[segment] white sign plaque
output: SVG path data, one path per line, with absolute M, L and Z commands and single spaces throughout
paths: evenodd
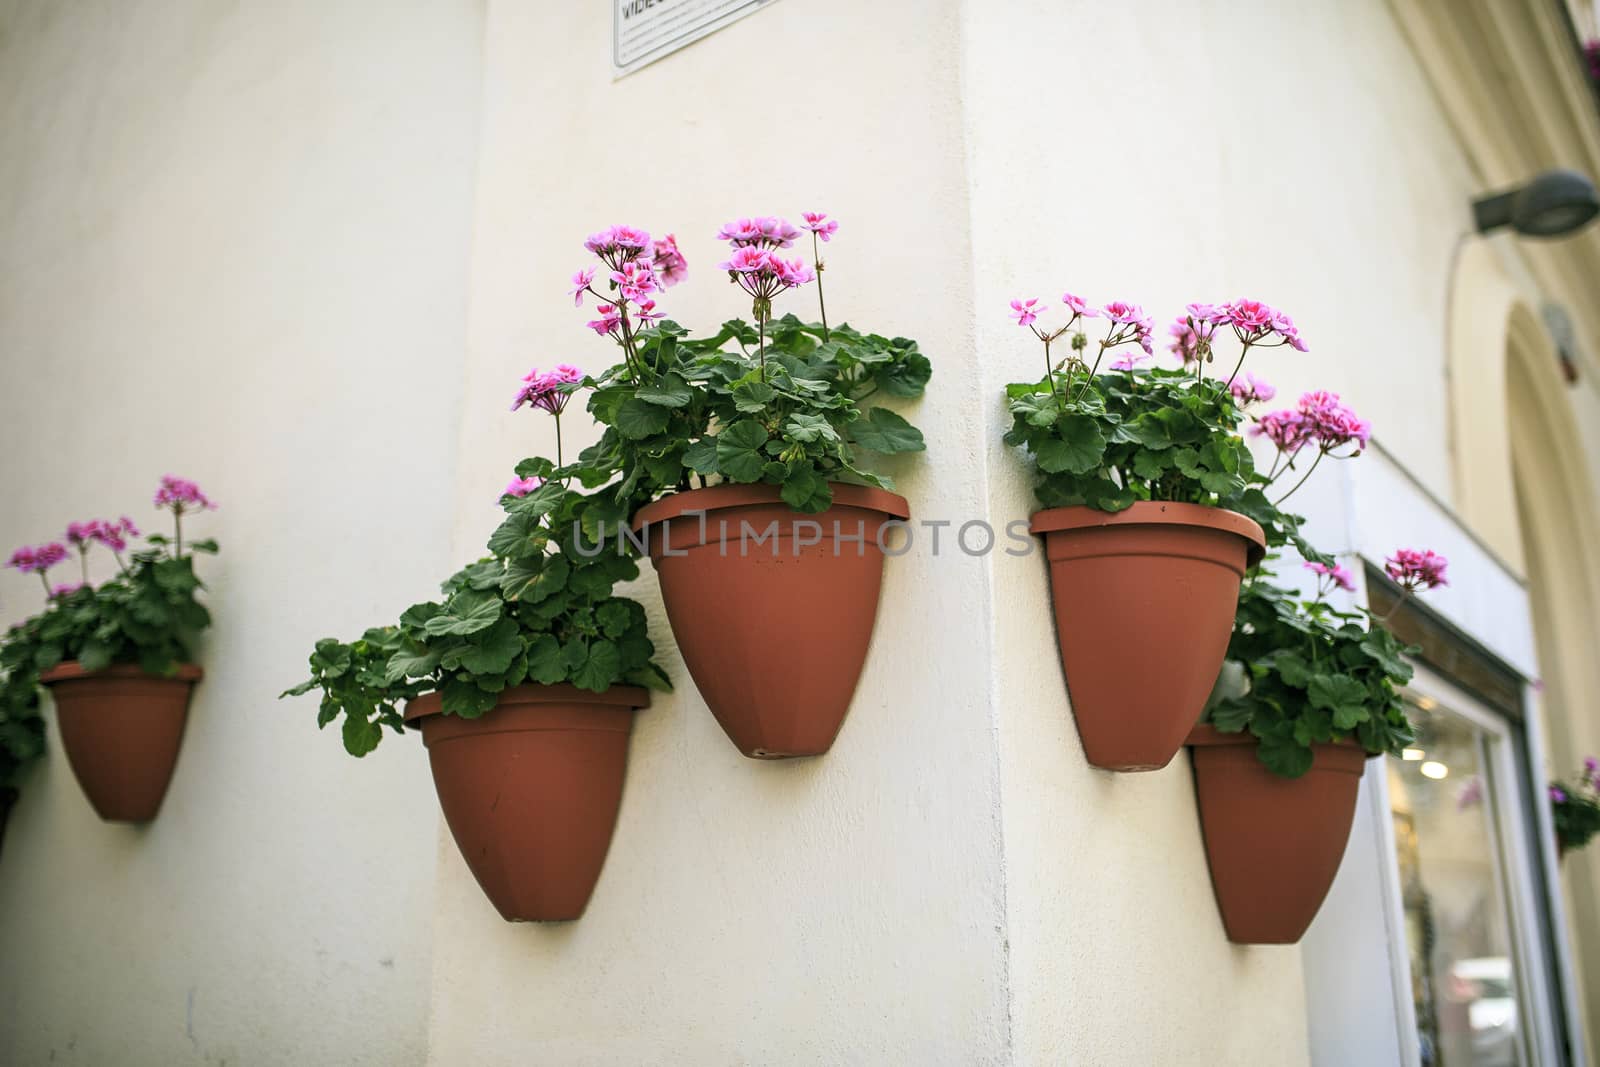
M 770 4 L 774 0 L 612 0 L 614 15 L 613 56 L 614 74 L 619 77 L 638 69 L 694 42 L 738 19 Z

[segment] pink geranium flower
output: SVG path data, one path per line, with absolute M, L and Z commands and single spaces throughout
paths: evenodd
M 1445 577 L 1448 561 L 1445 557 L 1430 550 L 1400 549 L 1386 561 L 1385 569 L 1389 577 L 1408 591 L 1424 588 L 1431 589 L 1448 584 Z
M 572 277 L 573 287 L 569 294 L 574 298 L 574 307 L 582 307 L 584 294 L 592 283 L 596 273 L 596 267 L 587 267 L 574 273 Z
M 1152 357 L 1148 354 L 1141 352 L 1131 352 L 1118 357 L 1110 364 L 1110 368 L 1114 371 L 1132 372 Z
M 86 583 L 80 582 L 56 584 L 51 590 L 51 596 L 54 598 L 60 598 L 68 596 L 85 587 Z
M 545 479 L 535 476 L 524 478 L 513 478 L 504 491 L 503 496 L 523 497 L 543 486 Z
M 561 414 L 570 399 L 572 391 L 563 387 L 581 382 L 585 375 L 580 369 L 563 363 L 547 373 L 535 368 L 523 377 L 511 410 L 515 411 L 527 403 L 557 416 Z
M 20 547 L 13 552 L 6 565 L 16 569 L 21 573 L 43 573 L 68 558 L 69 552 L 66 546 L 58 542 L 51 542 L 43 545 Z
M 651 265 L 655 279 L 662 288 L 669 288 L 685 280 L 687 276 L 687 261 L 680 251 L 674 235 L 669 235 L 654 242 Z
M 154 499 L 154 504 L 158 507 L 168 507 L 180 514 L 186 511 L 214 509 L 216 506 L 208 499 L 195 482 L 170 475 L 164 475 Z
M 825 243 L 829 242 L 833 234 L 837 232 L 840 224 L 835 220 L 831 220 L 826 213 L 814 212 L 802 212 L 803 228 L 813 233 Z
M 1277 391 L 1271 385 L 1255 377 L 1252 373 L 1246 372 L 1244 379 L 1235 379 L 1228 388 L 1238 403 L 1242 405 L 1269 401 L 1275 397 Z
M 624 261 L 638 256 L 651 246 L 650 234 L 645 230 L 628 226 L 612 226 L 589 236 L 585 243 L 585 249 L 609 261 L 614 267 Z
M 730 242 L 735 248 L 756 247 L 774 249 L 791 247 L 801 231 L 786 220 L 775 216 L 760 216 L 751 218 L 741 218 L 725 224 L 717 233 L 718 239 Z
M 1329 588 L 1337 587 L 1350 592 L 1355 592 L 1355 585 L 1351 573 L 1341 565 L 1330 565 L 1317 562 L 1307 562 L 1303 565 L 1327 581 Z
M 1356 452 L 1362 451 L 1370 441 L 1371 429 L 1370 423 L 1356 415 L 1351 409 L 1342 403 L 1338 394 L 1325 391 L 1314 391 L 1304 394 L 1300 399 L 1298 407 L 1310 435 L 1315 438 L 1323 451 L 1331 451 L 1346 444 L 1354 444 Z
M 1075 316 L 1081 316 L 1085 318 L 1099 317 L 1100 311 L 1087 304 L 1084 299 L 1070 292 L 1062 294 L 1062 301 Z
M 1266 437 L 1281 451 L 1291 453 L 1296 451 L 1312 437 L 1299 412 L 1291 410 L 1280 410 L 1263 415 L 1250 430 L 1253 434 Z
M 1026 299 L 1014 299 L 1010 302 L 1011 310 L 1010 314 L 1016 321 L 1019 326 L 1027 327 L 1031 326 L 1036 322 L 1041 311 L 1040 300 L 1036 298 Z
M 611 304 L 601 304 L 596 307 L 597 318 L 588 322 L 587 326 L 601 336 L 611 335 L 621 327 L 621 315 L 616 306 Z
M 611 273 L 610 278 L 624 300 L 636 303 L 642 302 L 660 289 L 651 264 L 643 260 L 629 260 Z

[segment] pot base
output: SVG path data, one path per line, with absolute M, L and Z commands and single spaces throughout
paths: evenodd
M 183 663 L 172 678 L 148 674 L 135 665 L 117 664 L 96 672 L 85 672 L 78 663 L 69 660 L 41 674 L 40 682 L 50 690 L 56 707 L 57 725 L 63 749 L 82 790 L 99 817 L 106 822 L 146 823 L 156 818 L 170 782 L 181 744 L 192 687 L 203 675 L 199 667 Z
M 487 897 L 504 919 L 513 922 L 563 922 L 581 918 L 602 870 L 620 807 L 633 709 L 649 706 L 647 690 L 619 686 L 597 694 L 568 685 L 523 685 L 506 690 L 495 707 L 476 720 L 441 713 L 438 693 L 424 695 L 409 703 L 404 718 L 422 732 L 441 808 L 462 856 Z
M 1281 777 L 1268 770 L 1256 757 L 1256 739 L 1248 733 L 1225 734 L 1203 723 L 1190 734 L 1197 801 L 1210 873 L 1221 919 L 1229 941 L 1242 944 L 1291 944 L 1299 941 L 1315 917 L 1337 873 L 1349 837 L 1361 779 L 1368 755 L 1354 742 L 1315 745 L 1313 768 L 1297 780 Z
M 646 506 L 633 518 L 634 529 L 644 529 L 672 630 L 689 673 L 724 732 L 744 756 L 766 761 L 826 754 L 841 729 L 865 661 L 874 627 L 883 571 L 882 527 L 909 514 L 905 500 L 880 489 L 834 484 L 834 505 L 812 516 L 790 510 L 775 485 L 725 485 L 679 493 Z
M 1033 515 L 1030 529 L 1045 539 L 1059 649 L 1074 720 L 1088 763 L 1102 769 L 1132 772 L 1158 770 L 1168 765 L 1198 721 L 1221 668 L 1233 627 L 1242 575 L 1264 552 L 1264 534 L 1255 522 L 1234 512 L 1190 504 L 1142 501 L 1119 513 L 1105 513 L 1082 507 L 1048 509 Z

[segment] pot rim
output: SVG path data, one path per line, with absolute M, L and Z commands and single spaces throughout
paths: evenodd
M 157 681 L 177 681 L 193 683 L 203 678 L 204 672 L 199 665 L 192 663 L 179 663 L 176 672 L 171 675 L 153 674 L 145 671 L 137 664 L 119 663 L 93 672 L 84 670 L 78 660 L 63 661 L 39 676 L 39 683 L 47 685 L 63 681 L 97 678 L 139 678 Z
M 600 693 L 581 689 L 569 683 L 550 685 L 527 683 L 506 689 L 500 695 L 495 708 L 510 705 L 564 703 L 582 703 L 642 710 L 650 706 L 651 697 L 648 689 L 632 686 L 612 686 Z M 407 702 L 402 718 L 407 723 L 434 715 L 442 715 L 442 694 L 437 690 L 419 696 Z
M 711 511 L 743 506 L 779 503 L 788 506 L 781 498 L 781 486 L 763 484 L 725 484 L 673 493 L 647 504 L 635 513 L 629 525 L 635 533 L 648 526 L 682 516 L 686 512 Z M 910 508 L 906 498 L 884 489 L 838 482 L 828 482 L 833 491 L 833 506 L 855 507 L 878 511 L 900 520 L 910 519 Z
M 1265 555 L 1265 534 L 1259 524 L 1245 515 L 1224 508 L 1181 502 L 1157 501 L 1139 501 L 1120 512 L 1102 512 L 1084 505 L 1043 509 L 1030 515 L 1030 532 L 1036 535 L 1095 527 L 1154 525 L 1179 525 L 1209 528 L 1236 535 L 1247 541 L 1248 566 L 1254 567 Z
M 1202 747 L 1255 746 L 1259 744 L 1258 739 L 1247 730 L 1231 733 L 1222 732 L 1211 724 L 1201 722 L 1193 727 L 1183 743 L 1187 747 Z M 1315 742 L 1313 748 L 1360 751 L 1364 760 L 1379 758 L 1370 754 L 1356 741 L 1348 738 L 1332 742 Z

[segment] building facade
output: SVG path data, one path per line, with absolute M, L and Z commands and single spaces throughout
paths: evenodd
M 99 823 L 54 744 L 11 813 L 0 864 L 0 1060 L 10 1063 L 1586 1064 L 1600 1052 L 1600 849 L 1556 859 L 1543 785 L 1600 749 L 1600 226 L 1552 242 L 1474 232 L 1472 201 L 1560 166 L 1600 178 L 1600 107 L 1580 55 L 1594 12 L 1552 0 L 1362 0 L 1317 4 L 775 1 L 660 60 L 618 77 L 610 5 L 448 0 L 418 4 L 9 1 L 0 6 L 1 456 L 0 544 L 38 540 L 83 514 L 135 509 L 161 472 L 197 478 L 222 505 L 202 521 L 224 550 L 205 570 L 215 622 L 177 771 L 159 820 L 141 829 Z M 1186 755 L 1148 775 L 1097 772 L 1084 761 L 1061 676 L 1041 558 L 915 548 L 888 563 L 874 644 L 839 743 L 822 759 L 758 764 L 729 747 L 677 658 L 649 569 L 635 585 L 676 686 L 635 724 L 622 811 L 601 882 L 580 922 L 512 927 L 489 908 L 442 823 L 421 745 L 397 738 L 358 763 L 280 690 L 300 680 L 312 642 L 392 618 L 481 550 L 512 465 L 551 446 L 546 425 L 504 411 L 509 387 L 531 364 L 609 362 L 563 295 L 586 233 L 618 221 L 676 233 L 691 264 L 672 317 L 700 330 L 742 311 L 716 269 L 716 226 L 732 215 L 817 209 L 843 220 L 828 259 L 829 310 L 878 331 L 918 338 L 936 373 L 915 413 L 929 450 L 891 468 L 917 519 L 1008 523 L 1033 509 L 1028 469 L 1004 443 L 1003 384 L 1035 372 L 1036 354 L 1003 313 L 1012 296 L 1069 289 L 1175 314 L 1187 301 L 1257 296 L 1294 313 L 1312 347 L 1254 363 L 1283 393 L 1335 389 L 1375 425 L 1368 456 L 1319 471 L 1304 496 L 1316 538 L 1361 570 L 1400 543 L 1433 546 L 1452 558 L 1451 585 L 1428 601 L 1436 634 L 1411 695 L 1434 753 L 1452 752 L 1454 777 L 1420 778 L 1405 760 L 1370 764 L 1345 864 L 1316 924 L 1299 946 L 1239 947 L 1226 941 L 1213 901 Z M 6 578 L 0 622 L 36 610 L 24 583 Z

